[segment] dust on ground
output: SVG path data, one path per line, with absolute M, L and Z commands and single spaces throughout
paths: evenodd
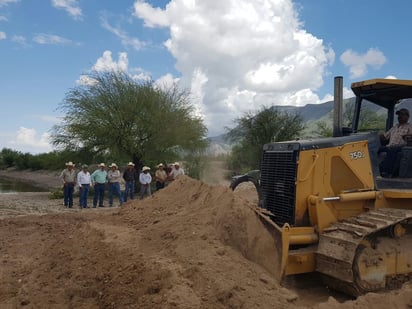
M 22 215 L 22 209 L 18 212 L 19 216 L 10 213 L 4 214 L 0 220 L 0 308 L 323 308 L 412 308 L 412 286 L 406 285 L 400 290 L 379 294 L 371 293 L 354 300 L 338 297 L 317 281 L 316 276 L 308 275 L 294 278 L 295 284 L 279 285 L 271 265 L 275 258 L 273 245 L 270 236 L 253 211 L 253 188 L 243 188 L 238 192 L 231 192 L 226 185 L 211 185 L 183 176 L 148 199 L 128 201 L 122 208 L 84 209 L 65 210 L 59 204 L 49 207 L 52 211 L 41 210 L 36 214 Z M 24 201 L 24 195 L 18 194 L 22 199 L 21 205 L 30 205 L 29 201 Z

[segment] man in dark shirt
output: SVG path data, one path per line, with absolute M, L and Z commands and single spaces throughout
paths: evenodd
M 130 199 L 134 199 L 135 186 L 136 176 L 136 172 L 134 166 L 136 165 L 132 162 L 129 162 L 123 174 L 123 178 L 125 181 L 125 191 L 124 202 L 126 202 L 130 195 Z

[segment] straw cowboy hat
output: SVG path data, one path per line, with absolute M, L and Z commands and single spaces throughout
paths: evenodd
M 97 166 L 100 167 L 105 167 L 105 163 L 101 163 Z
M 74 166 L 74 165 L 71 161 L 64 164 L 67 166 Z
M 151 170 L 150 169 L 150 167 L 144 166 L 142 169 L 143 172 Z
M 132 162 L 130 162 L 126 165 L 130 166 L 134 166 L 136 165 Z
M 108 167 L 112 168 L 113 167 L 117 168 L 117 165 L 114 163 L 113 163 Z
M 176 167 L 176 165 L 180 166 L 180 163 L 179 162 L 175 162 L 174 164 Z
M 163 167 L 165 166 L 161 163 L 160 162 L 157 166 L 158 168 Z

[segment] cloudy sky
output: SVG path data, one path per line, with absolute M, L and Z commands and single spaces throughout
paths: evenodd
M 334 75 L 344 76 L 345 97 L 351 97 L 350 82 L 366 79 L 392 77 L 411 80 L 410 66 L 412 55 L 407 32 L 412 26 L 410 1 L 393 0 L 390 5 L 384 0 L 189 0 L 112 1 L 108 0 L 0 0 L 0 102 L 1 106 L 0 149 L 5 147 L 24 152 L 38 153 L 52 151 L 48 138 L 51 128 L 62 116 L 57 108 L 69 90 L 83 81 L 82 75 L 93 70 L 121 70 L 136 78 L 150 78 L 162 84 L 176 81 L 183 87 L 191 90 L 196 112 L 202 116 L 211 137 L 223 133 L 225 126 L 232 126 L 234 119 L 263 106 L 280 105 L 302 105 L 332 100 Z

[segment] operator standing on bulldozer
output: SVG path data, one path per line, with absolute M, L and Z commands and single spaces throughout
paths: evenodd
M 403 108 L 395 112 L 398 117 L 398 124 L 393 126 L 392 128 L 385 133 L 381 135 L 381 140 L 382 144 L 388 144 L 385 146 L 380 147 L 378 153 L 385 152 L 386 156 L 380 165 L 381 176 L 388 177 L 397 176 L 398 172 L 396 166 L 398 153 L 401 152 L 403 146 L 407 144 L 406 136 L 412 136 L 412 124 L 408 123 L 409 117 L 409 109 Z

